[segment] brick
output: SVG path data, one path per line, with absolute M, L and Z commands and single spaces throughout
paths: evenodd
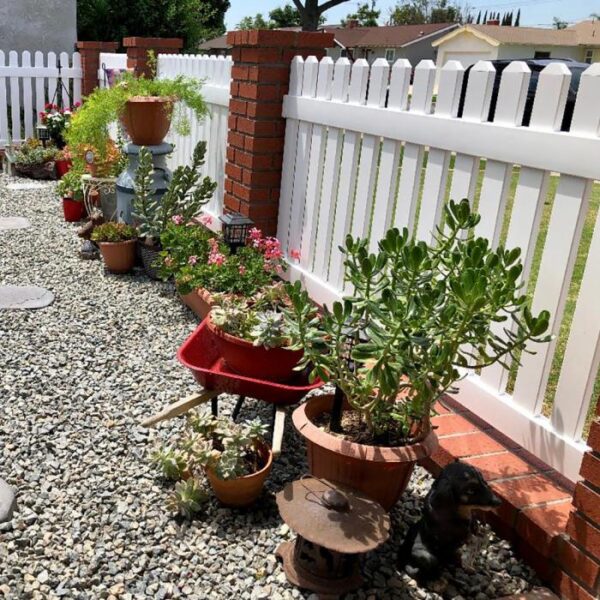
M 282 118 L 282 112 L 283 108 L 281 98 L 271 102 L 257 102 L 247 101 L 247 116 L 253 118 Z
M 224 193 L 224 203 L 225 207 L 231 211 L 239 212 L 241 204 L 240 199 L 236 197 L 229 193 Z
M 230 93 L 231 97 L 235 98 L 239 96 L 239 93 L 240 83 L 233 80 L 232 81 L 230 87 Z
M 485 479 L 491 481 L 498 479 L 518 476 L 530 474 L 536 472 L 536 468 L 524 461 L 508 451 L 500 454 L 496 454 L 487 456 L 466 458 L 464 461 L 480 470 Z
M 578 513 L 573 511 L 570 516 L 567 526 L 566 531 L 570 538 L 579 546 L 585 549 L 588 554 L 600 561 L 600 527 L 587 521 L 583 516 Z
M 279 186 L 281 179 L 281 171 L 257 171 L 244 169 L 243 176 L 243 183 L 248 186 L 267 187 Z
M 469 421 L 460 415 L 454 414 L 447 414 L 449 415 L 434 417 L 432 424 L 436 429 L 436 433 L 439 438 L 449 435 L 472 432 L 478 429 Z
M 249 215 L 253 220 L 260 219 L 277 219 L 278 215 L 278 203 L 262 204 L 256 204 L 252 203 L 254 204 L 249 205 Z
M 229 131 L 228 136 L 228 144 L 237 148 L 244 148 L 245 146 L 246 139 L 244 135 L 238 132 L 234 131 Z
M 295 47 L 297 44 L 298 32 L 294 31 L 270 30 L 255 30 L 249 32 L 247 43 L 252 46 L 256 46 L 260 45 L 264 46 L 281 47 Z
M 600 456 L 594 454 L 588 451 L 583 458 L 580 474 L 584 479 L 596 487 L 600 489 Z
M 247 48 L 243 47 L 241 54 L 241 63 L 281 63 L 282 53 L 280 48 L 262 47 L 251 47 Z
M 544 506 L 524 509 L 518 513 L 516 528 L 517 534 L 544 555 L 549 555 L 555 550 L 557 541 L 557 536 L 565 531 L 568 520 L 571 504 L 570 499 L 565 501 L 553 504 L 548 504 Z
M 242 181 L 243 176 L 243 172 L 242 168 L 230 162 L 228 162 L 225 167 L 225 172 L 228 177 L 236 181 Z
M 333 33 L 315 32 L 299 32 L 297 40 L 297 46 L 300 48 L 313 49 L 318 49 L 322 50 L 325 48 L 333 47 L 335 42 L 334 41 L 335 37 Z
M 119 46 L 119 42 L 101 41 L 77 41 L 76 46 L 78 50 L 95 50 L 99 52 L 102 51 L 116 51 Z
M 556 590 L 564 600 L 598 600 L 597 596 L 592 594 L 583 587 L 563 571 L 558 571 L 554 586 Z
M 474 456 L 502 451 L 506 449 L 489 436 L 483 433 L 478 432 L 461 436 L 451 437 L 440 440 L 440 446 L 455 457 L 459 458 L 469 456 Z
M 230 114 L 228 117 L 228 129 L 234 131 L 238 130 L 238 116 L 236 115 Z
M 247 151 L 254 153 L 279 153 L 283 152 L 284 139 L 280 138 L 260 138 L 246 137 L 244 149 Z
M 579 548 L 563 538 L 559 538 L 557 558 L 562 569 L 575 578 L 590 589 L 594 589 L 600 575 L 600 564 L 596 561 L 583 553 Z
M 575 491 L 573 499 L 573 505 L 583 513 L 584 513 L 586 517 L 596 524 L 600 524 L 600 494 L 583 483 L 578 483 L 575 488 Z
M 273 164 L 273 158 L 268 154 L 259 155 L 238 150 L 235 157 L 236 163 L 244 167 L 255 170 L 267 170 L 278 166 Z
M 246 101 L 231 98 L 229 105 L 229 109 L 230 113 L 236 114 L 244 116 L 247 114 L 248 104 Z
M 496 481 L 491 484 L 493 489 L 517 508 L 521 508 L 537 504 L 559 500 L 568 500 L 570 504 L 570 496 L 569 492 L 555 485 L 547 478 L 539 474 L 534 474 L 523 477 L 501 481 Z
M 261 101 L 272 101 L 281 99 L 283 95 L 280 86 L 276 84 L 241 83 L 239 85 L 239 96 L 242 98 Z
M 247 202 L 255 201 L 264 202 L 269 200 L 269 188 L 253 188 L 234 182 L 233 190 L 233 194 L 240 199 Z
M 235 161 L 236 151 L 234 147 L 228 146 L 226 152 L 226 156 L 228 161 L 233 162 Z
M 249 68 L 248 66 L 241 65 L 234 65 L 232 68 L 231 75 L 233 79 L 240 80 L 248 80 Z
M 247 79 L 252 82 L 270 83 L 275 82 L 281 82 L 285 83 L 289 81 L 290 69 L 288 65 L 282 66 L 260 65 L 255 65 L 247 67 Z
M 234 192 L 233 191 L 233 182 L 231 179 L 227 178 L 226 177 L 224 184 L 224 186 L 225 192 L 230 193 Z
M 240 62 L 241 60 L 242 47 L 235 47 L 233 48 L 232 49 L 232 54 L 231 52 L 232 60 L 235 62 Z M 228 41 L 229 39 L 229 35 L 232 33 L 237 33 L 235 32 L 230 32 L 228 35 Z M 228 43 L 230 43 L 229 40 Z
M 123 38 L 123 46 L 126 48 L 132 47 L 157 48 L 164 48 L 181 49 L 183 46 L 183 39 L 179 38 L 173 38 L 141 37 L 136 36 L 132 37 L 127 37 Z
M 591 424 L 590 431 L 587 442 L 590 447 L 595 451 L 600 452 L 600 419 L 596 418 Z

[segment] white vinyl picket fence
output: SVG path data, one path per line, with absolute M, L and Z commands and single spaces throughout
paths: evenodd
M 216 218 L 222 214 L 224 190 L 226 147 L 228 124 L 231 73 L 232 61 L 229 57 L 202 55 L 188 55 L 158 54 L 158 77 L 172 77 L 183 75 L 203 80 L 202 92 L 210 113 L 200 123 L 191 110 L 187 110 L 191 126 L 191 134 L 187 136 L 180 136 L 172 130 L 166 140 L 176 145 L 170 160 L 170 168 L 173 169 L 180 165 L 189 164 L 194 148 L 199 141 L 203 140 L 207 141 L 207 150 L 204 174 L 210 176 L 218 185 L 214 195 L 204 212 Z
M 490 63 L 479 61 L 470 74 L 462 119 L 457 114 L 464 71 L 459 62 L 451 61 L 442 69 L 436 101 L 433 96 L 436 67 L 430 60 L 417 65 L 410 94 L 411 63 L 399 59 L 392 68 L 381 58 L 370 67 L 366 61 L 337 60 L 296 57 L 293 61 L 289 94 L 284 100 L 284 115 L 287 119 L 278 233 L 285 251 L 300 250 L 300 261 L 290 260 L 291 279 L 301 279 L 315 300 L 326 304 L 339 297 L 344 288 L 342 255 L 337 249 L 348 233 L 369 238 L 373 250 L 389 226 L 408 227 L 419 239 L 430 241 L 447 197 L 475 201 L 482 218 L 476 232 L 498 245 L 504 224 L 508 225 L 504 245 L 521 248 L 525 265 L 524 282 L 528 282 L 545 202 L 553 202 L 533 299 L 533 311 L 550 310 L 552 331 L 558 335 L 594 179 L 600 179 L 600 64 L 592 65 L 582 77 L 570 133 L 559 132 L 571 75 L 564 64 L 552 64 L 541 74 L 529 127 L 520 127 L 530 75 L 527 65 L 516 61 L 503 72 L 494 123 L 487 122 L 495 71 Z M 512 394 L 507 393 L 507 371 L 495 366 L 465 377 L 456 398 L 468 408 L 572 480 L 576 480 L 585 446 L 581 439 L 600 357 L 600 222 L 596 224 L 549 419 L 541 411 L 556 342 L 538 346 L 535 355 L 523 354 Z M 510 212 L 507 202 L 513 177 L 519 178 Z M 559 177 L 554 198 L 547 196 L 551 177 Z
M 124 53 L 100 53 L 99 58 L 98 83 L 98 87 L 103 88 L 108 87 L 109 84 L 107 70 L 115 69 L 118 70 L 127 70 L 127 55 Z
M 73 103 L 81 101 L 81 84 L 82 78 L 81 61 L 79 53 L 68 54 L 64 52 L 57 56 L 53 51 L 46 55 L 38 51 L 33 54 L 26 50 L 20 55 L 15 51 L 10 51 L 7 58 L 4 52 L 0 50 L 0 149 L 10 140 L 18 142 L 33 136 L 40 112 L 44 110 L 44 105 L 56 98 L 60 64 L 60 75 L 64 84 L 69 91 Z M 66 107 L 69 103 L 63 90 L 63 102 Z

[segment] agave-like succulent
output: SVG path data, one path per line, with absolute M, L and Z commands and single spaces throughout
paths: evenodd
M 283 313 L 279 313 L 274 311 L 267 311 L 256 314 L 256 323 L 252 328 L 250 333 L 253 340 L 253 346 L 263 346 L 266 348 L 275 348 L 283 346 L 286 342 L 287 338 L 286 331 L 286 325 Z
M 177 483 L 174 490 L 169 496 L 167 500 L 167 505 L 169 509 L 189 519 L 193 518 L 194 515 L 202 510 L 203 504 L 207 501 L 209 496 L 206 490 L 198 479 L 194 478 L 191 478 Z
M 188 468 L 188 463 L 185 456 L 181 451 L 168 447 L 157 449 L 152 453 L 151 458 L 152 463 L 159 469 L 163 476 L 167 479 L 176 481 L 182 479 L 184 473 Z

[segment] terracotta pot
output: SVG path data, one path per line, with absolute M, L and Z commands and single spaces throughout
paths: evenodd
M 202 288 L 199 288 L 185 295 L 180 294 L 180 297 L 183 303 L 190 308 L 202 321 L 208 314 L 213 304 L 212 297 L 208 291 Z
M 212 470 L 207 469 L 206 474 L 215 495 L 222 504 L 232 507 L 244 507 L 254 503 L 261 494 L 264 486 L 264 483 L 271 470 L 272 466 L 273 457 L 271 449 L 265 444 L 260 446 L 259 451 L 266 462 L 265 466 L 261 470 L 249 475 L 235 479 L 225 480 L 219 479 Z
M 99 242 L 98 245 L 102 254 L 107 270 L 113 273 L 126 273 L 132 270 L 135 264 L 135 250 L 136 240 L 129 240 L 121 242 Z
M 133 143 L 137 145 L 149 146 L 161 144 L 167 134 L 170 127 L 174 101 L 169 97 L 135 96 L 128 100 L 121 118 L 121 122 L 126 129 Z
M 239 374 L 248 377 L 276 382 L 283 382 L 292 378 L 295 374 L 294 369 L 303 356 L 303 350 L 290 350 L 284 347 L 267 349 L 263 346 L 255 346 L 250 342 L 233 336 L 223 331 L 212 323 L 210 317 L 207 323 L 210 330 L 214 333 L 219 351 L 228 367 Z
M 83 201 L 78 201 L 68 197 L 63 197 L 62 201 L 64 218 L 68 222 L 77 222 L 82 220 L 84 216 L 85 212 L 85 207 Z
M 315 396 L 293 411 L 293 424 L 305 439 L 310 473 L 316 477 L 332 480 L 363 492 L 377 501 L 387 510 L 391 509 L 404 492 L 414 469 L 416 462 L 432 454 L 438 445 L 437 437 L 433 431 L 420 443 L 399 447 L 381 447 L 355 443 L 327 433 L 313 423 L 323 412 L 330 412 L 333 404 L 333 395 Z

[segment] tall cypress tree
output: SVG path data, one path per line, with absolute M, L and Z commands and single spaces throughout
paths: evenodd
M 488 13 L 486 9 L 486 11 L 483 19 L 483 24 L 486 24 L 487 22 Z
M 517 14 L 516 19 L 514 25 L 515 27 L 519 27 L 520 25 L 521 10 L 519 8 Z
M 476 24 L 480 24 L 481 22 L 481 18 L 482 16 L 481 9 L 478 14 Z

